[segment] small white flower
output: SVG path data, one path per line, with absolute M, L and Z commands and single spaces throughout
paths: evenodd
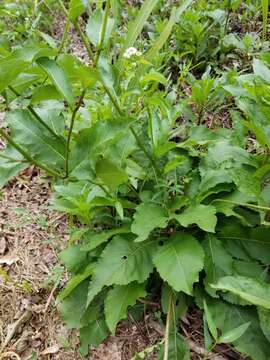
M 133 47 L 131 47 L 127 49 L 126 50 L 123 55 L 124 58 L 129 59 L 132 57 L 139 57 L 143 54 L 140 51 Z

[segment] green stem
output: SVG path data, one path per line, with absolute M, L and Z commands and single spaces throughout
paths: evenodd
M 107 0 L 106 3 L 105 12 L 102 20 L 102 24 L 100 37 L 99 42 L 97 48 L 96 56 L 94 62 L 94 67 L 96 67 L 98 63 L 99 57 L 102 50 L 106 32 L 108 20 L 110 9 L 110 0 Z
M 64 30 L 61 40 L 60 46 L 57 54 L 55 58 L 56 61 L 57 59 L 61 53 L 64 48 L 68 35 L 70 27 L 70 23 L 69 19 L 67 19 L 64 29 Z
M 138 145 L 144 153 L 147 158 L 148 158 L 157 174 L 160 175 L 162 175 L 161 174 L 160 170 L 156 167 L 156 164 L 153 158 L 149 152 L 148 152 L 143 143 L 140 139 L 133 127 L 134 126 L 130 125 L 129 128 L 130 129 L 132 133 L 135 138 Z
M 65 174 L 67 178 L 69 174 L 69 162 L 70 144 L 71 138 L 74 125 L 76 116 L 77 113 L 82 104 L 84 96 L 85 96 L 85 90 L 83 90 L 77 103 L 72 113 L 69 131 L 68 134 L 68 136 L 66 144 L 66 148 L 65 165 Z
M 169 357 L 169 336 L 171 323 L 172 315 L 172 293 L 171 291 L 169 298 L 168 309 L 166 321 L 165 338 L 164 349 L 164 353 L 163 360 L 170 360 Z
M 43 164 L 36 160 L 30 155 L 18 144 L 2 129 L 0 127 L 0 135 L 12 146 L 20 153 L 21 153 L 28 162 L 35 165 L 40 168 L 44 170 L 50 175 L 56 177 L 61 177 L 61 175 L 53 170 L 48 168 L 47 166 Z
M 237 202 L 226 200 L 220 199 L 216 199 L 211 202 L 224 202 L 240 206 L 247 207 L 258 210 L 261 210 L 270 211 L 270 208 L 268 207 L 261 206 L 252 204 Z
M 27 108 L 38 122 L 50 132 L 56 139 L 62 141 L 60 142 L 64 143 L 64 139 L 62 138 L 53 131 L 42 119 L 37 113 L 31 105 L 28 105 Z M 8 87 L 17 97 L 21 96 L 21 94 L 16 91 L 10 84 Z
M 77 21 L 75 24 L 74 22 L 74 27 L 77 32 L 79 35 L 87 51 L 88 56 L 90 60 L 94 63 L 94 55 L 91 48 L 90 42 L 89 42 L 87 37 L 86 37 Z

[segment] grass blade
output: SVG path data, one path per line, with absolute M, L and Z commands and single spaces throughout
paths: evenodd
M 265 40 L 267 32 L 267 27 L 268 15 L 269 1 L 267 0 L 262 0 L 262 9 L 263 25 L 263 39 Z
M 133 22 L 131 22 L 127 32 L 122 51 L 124 52 L 127 48 L 132 47 L 135 42 L 137 38 L 140 34 L 148 17 L 149 17 L 154 8 L 160 0 L 146 0 L 141 7 L 137 16 Z

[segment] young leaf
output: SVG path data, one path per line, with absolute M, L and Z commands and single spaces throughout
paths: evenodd
M 228 291 L 236 295 L 252 304 L 263 307 L 263 308 L 270 309 L 270 285 L 254 279 L 241 276 L 229 276 L 221 278 L 216 284 L 210 285 L 215 289 L 223 291 Z
M 126 317 L 126 313 L 128 306 L 134 305 L 139 297 L 145 297 L 146 293 L 143 284 L 140 284 L 133 282 L 129 284 L 124 286 L 116 286 L 111 290 L 109 292 L 105 300 L 105 314 L 106 322 L 112 334 L 114 335 L 117 323 L 122 319 Z
M 153 262 L 164 281 L 167 281 L 172 288 L 177 291 L 182 291 L 190 295 L 192 294 L 193 286 L 194 282 L 198 281 L 199 272 L 203 267 L 204 253 L 198 241 L 191 235 L 183 233 L 177 233 L 170 238 L 164 245 L 160 245 L 153 257 Z
M 96 173 L 97 175 L 102 181 L 111 191 L 115 191 L 118 187 L 120 185 L 128 181 L 128 176 L 125 171 L 121 169 L 112 162 L 106 159 L 102 159 L 97 162 L 96 167 Z
M 214 206 L 210 205 L 196 204 L 198 205 L 191 206 L 189 207 L 180 214 L 178 215 L 173 215 L 173 219 L 174 217 L 182 226 L 186 227 L 190 225 L 195 223 L 196 224 L 203 230 L 207 232 L 211 232 L 214 233 L 216 224 L 217 223 L 216 210 Z
M 88 2 L 86 1 L 88 0 L 70 0 L 69 5 L 69 9 L 68 16 L 69 20 L 73 22 L 84 12 Z
M 216 340 L 218 339 L 218 335 L 216 326 L 213 319 L 212 315 L 209 309 L 205 300 L 204 301 L 204 313 L 207 324 L 210 332 L 214 339 Z
M 112 230 L 105 231 L 98 233 L 94 233 L 91 231 L 89 231 L 83 235 L 83 243 L 81 247 L 80 248 L 81 251 L 90 251 L 94 249 L 98 246 L 105 242 L 106 242 L 112 237 L 117 234 L 124 233 L 129 233 L 131 229 L 122 227 L 123 228 L 110 229 Z
M 71 84 L 69 80 L 64 71 L 56 61 L 45 57 L 42 57 L 37 60 L 38 65 L 45 71 L 58 90 L 60 92 L 70 105 L 74 105 L 74 97 Z
M 131 231 L 139 236 L 135 241 L 138 242 L 143 241 L 147 239 L 151 231 L 157 228 L 164 228 L 167 226 L 168 218 L 163 208 L 158 205 L 150 203 L 142 203 L 136 208 L 136 212 L 134 215 L 134 220 L 131 227 Z
M 89 39 L 94 46 L 95 46 L 99 45 L 100 37 L 102 26 L 102 20 L 104 15 L 103 13 L 100 9 L 96 9 L 88 20 L 86 28 L 86 32 Z M 108 41 L 110 37 L 114 24 L 114 20 L 110 18 L 108 18 L 107 22 L 106 31 L 104 39 L 104 43 L 105 45 Z
M 250 325 L 250 322 L 248 322 L 243 324 L 238 327 L 231 330 L 221 335 L 218 341 L 220 343 L 229 343 L 233 342 L 242 336 L 246 331 Z
M 127 240 L 117 235 L 107 246 L 103 252 L 97 264 L 94 269 L 92 280 L 89 287 L 88 298 L 88 306 L 94 297 L 105 285 L 109 286 L 114 284 L 121 285 L 126 285 L 133 281 L 136 281 L 140 283 L 144 282 L 153 268 L 151 257 L 153 251 L 155 247 L 155 241 L 146 241 L 142 243 L 135 243 L 130 240 Z

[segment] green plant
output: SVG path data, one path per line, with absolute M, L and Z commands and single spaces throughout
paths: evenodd
M 178 80 L 165 75 L 173 51 L 168 44 L 169 34 L 180 29 L 179 18 L 192 2 L 187 0 L 179 8 L 171 9 L 170 18 L 164 20 L 159 32 L 147 40 L 145 25 L 156 19 L 160 5 L 158 1 L 145 1 L 134 17 L 127 25 L 126 37 L 122 33 L 122 28 L 118 14 L 118 1 L 107 0 L 104 8 L 98 7 L 94 10 L 83 1 L 71 0 L 68 9 L 59 1 L 67 20 L 61 45 L 65 42 L 68 27 L 73 26 L 81 38 L 89 57 L 90 65 L 84 64 L 73 55 L 60 52 L 41 42 L 24 44 L 1 59 L 0 91 L 4 93 L 10 111 L 5 119 L 8 129 L 0 128 L 0 135 L 9 143 L 1 153 L 0 185 L 4 184 L 30 163 L 38 166 L 54 179 L 54 208 L 68 214 L 78 228 L 72 233 L 68 247 L 60 254 L 60 259 L 71 274 L 71 278 L 58 297 L 62 317 L 69 327 L 80 329 L 81 354 L 88 354 L 89 345 L 97 345 L 111 333 L 115 333 L 118 323 L 136 303 L 145 307 L 145 300 L 160 299 L 161 317 L 165 324 L 165 336 L 158 346 L 160 359 L 190 359 L 189 349 L 179 329 L 179 320 L 190 305 L 200 307 L 204 313 L 205 342 L 207 350 L 213 350 L 217 343 L 231 343 L 239 352 L 256 360 L 269 359 L 269 311 L 270 307 L 268 270 L 270 259 L 269 229 L 268 225 L 269 195 L 265 169 L 269 169 L 269 157 L 259 152 L 266 146 L 259 136 L 265 123 L 258 125 L 258 132 L 251 126 L 252 120 L 243 120 L 236 110 L 229 114 L 234 127 L 209 129 L 202 123 L 205 108 L 215 111 L 221 104 L 221 90 L 236 97 L 240 94 L 238 105 L 243 112 L 246 108 L 239 105 L 243 97 L 261 106 L 264 116 L 267 105 L 267 85 L 262 81 L 259 87 L 250 84 L 250 75 L 229 75 L 213 80 L 206 71 L 201 80 L 196 80 L 188 66 L 186 82 L 192 83 L 192 95 L 181 100 L 194 102 L 199 112 L 185 123 L 186 109 L 178 103 Z M 261 143 L 258 151 L 248 147 L 244 127 L 246 123 Z M 268 67 L 255 61 L 255 73 L 259 69 L 265 76 L 270 76 Z M 89 15 L 85 31 L 78 19 L 85 12 Z M 206 59 L 214 55 L 207 54 L 205 43 L 202 57 Z M 248 82 L 241 93 L 241 79 Z M 204 33 L 209 23 L 201 23 Z

